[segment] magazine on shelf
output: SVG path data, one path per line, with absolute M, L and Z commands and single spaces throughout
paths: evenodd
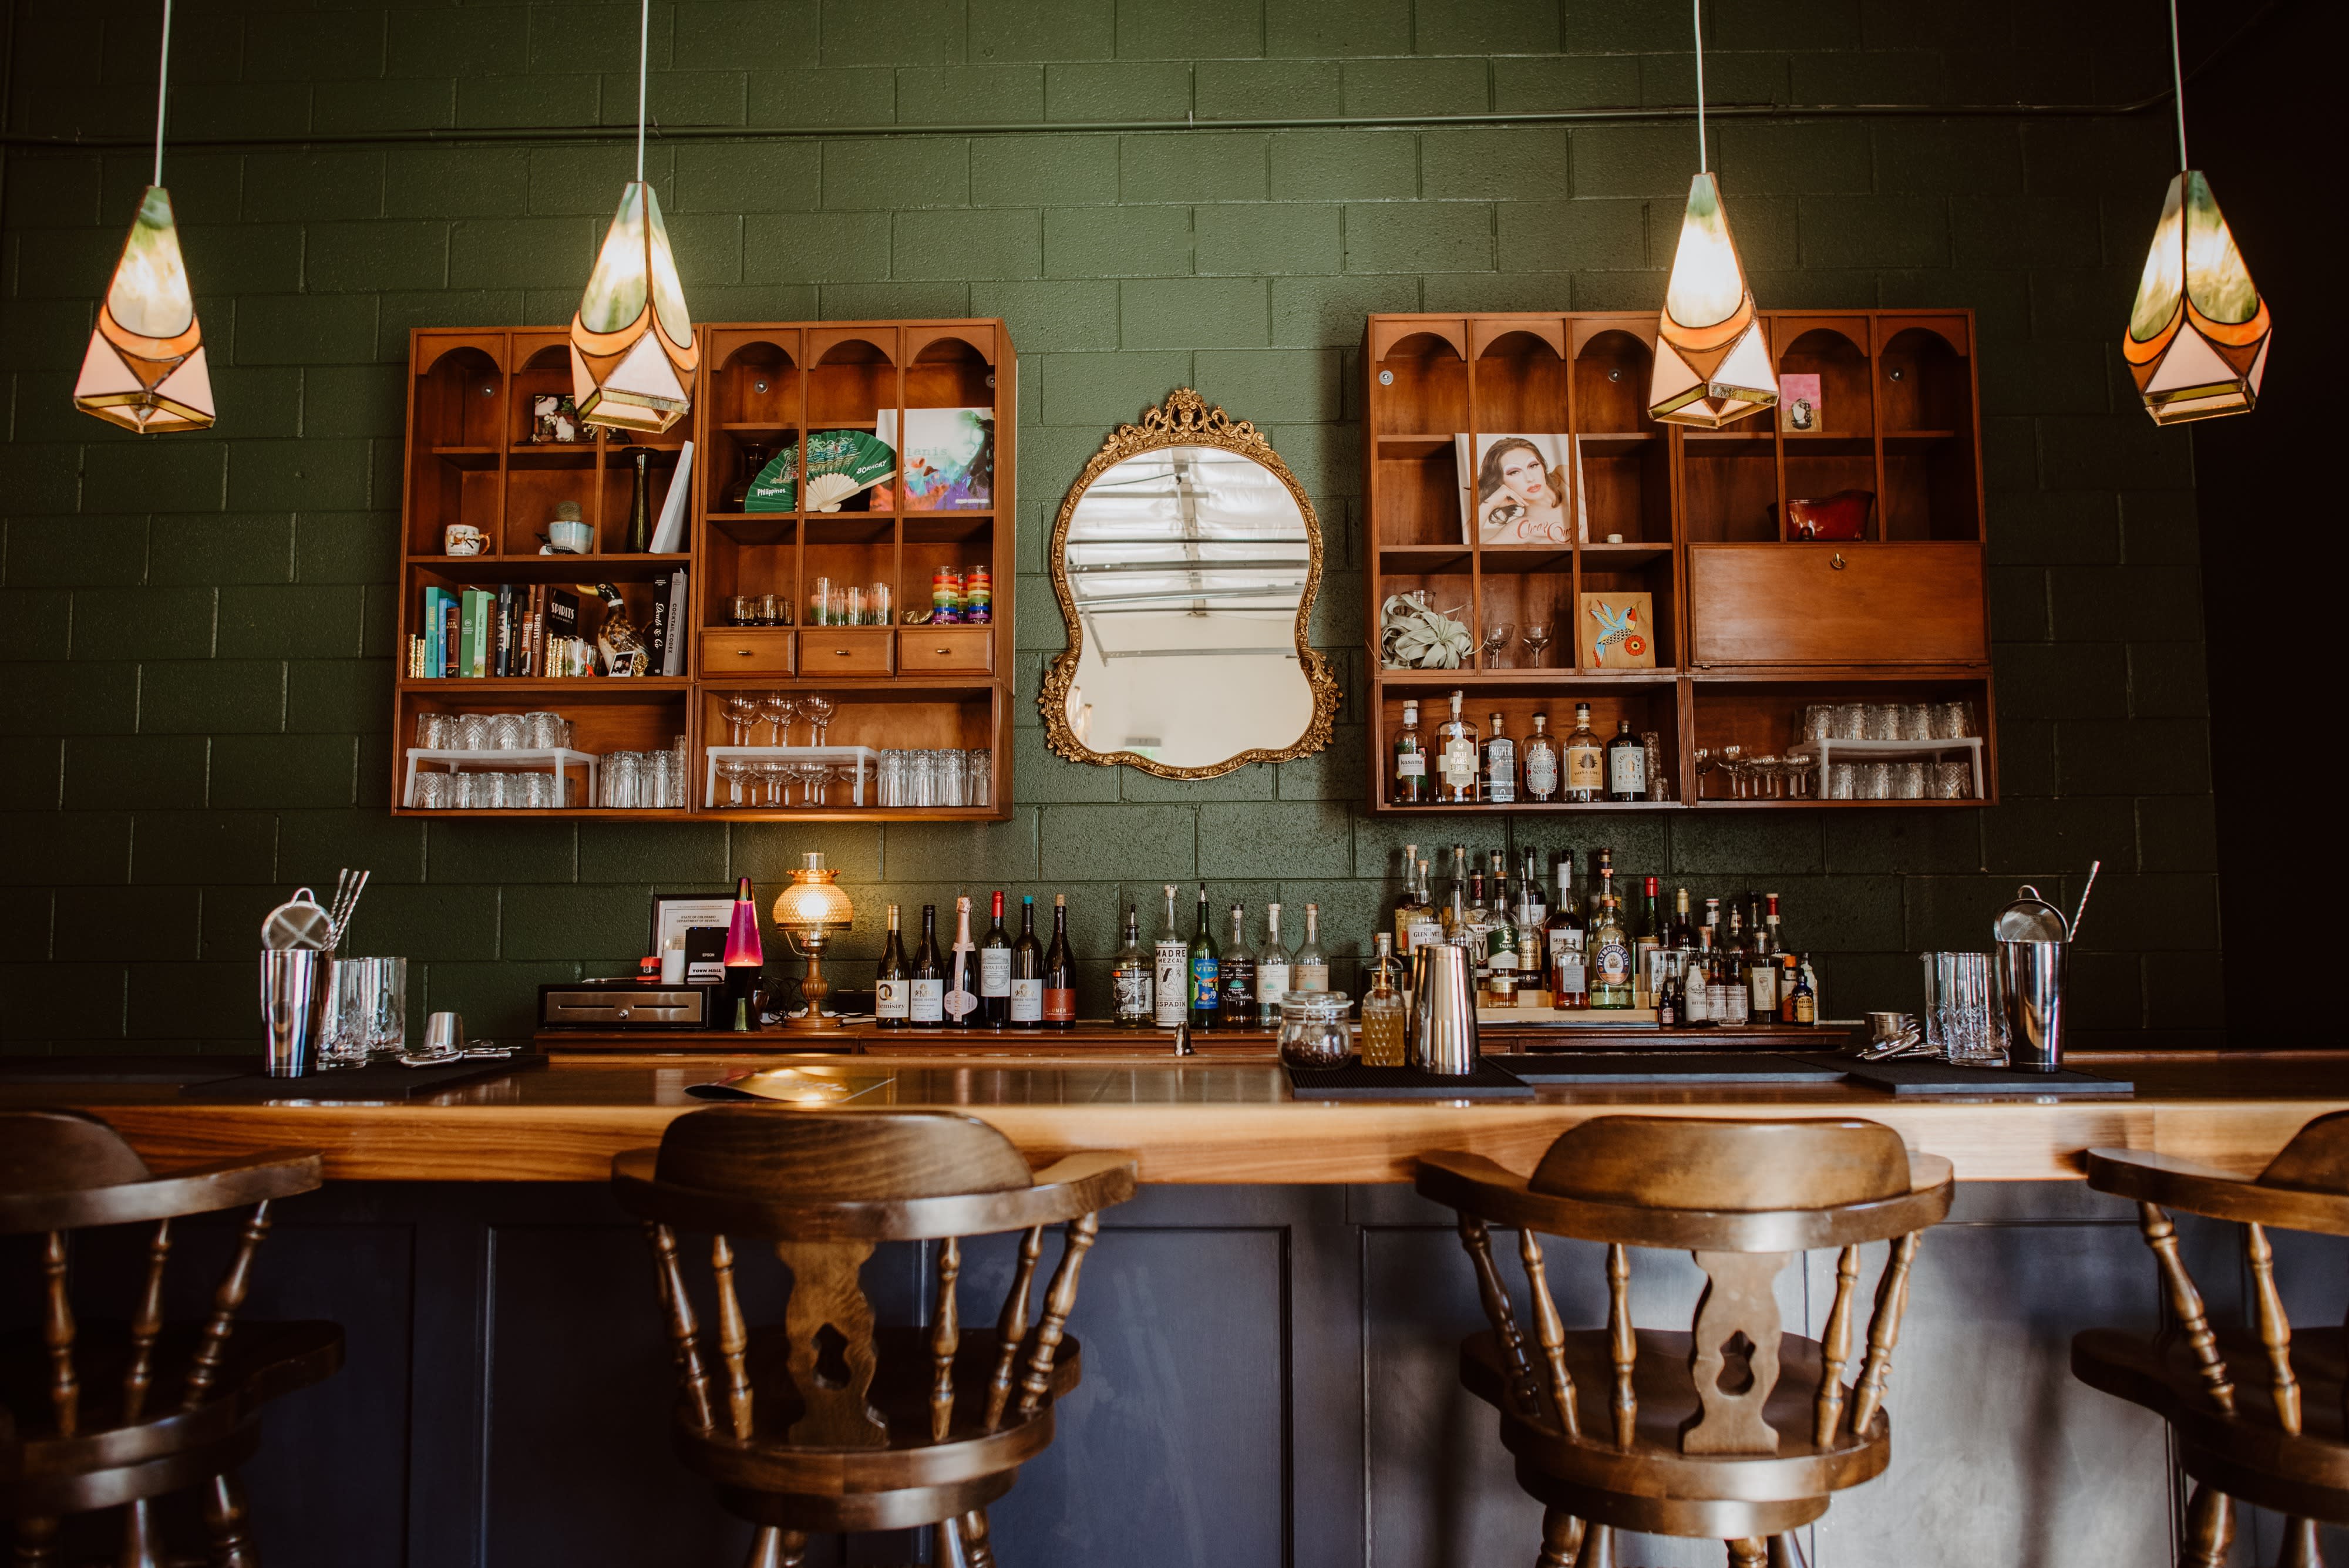
M 898 441 L 897 410 L 885 408 L 876 414 L 879 439 L 902 452 L 905 511 L 986 510 L 992 507 L 995 453 L 995 411 L 990 408 L 934 408 L 905 410 L 905 440 Z M 885 486 L 876 495 L 875 506 L 887 506 Z
M 1457 469 L 1466 479 L 1461 493 L 1463 542 L 1487 545 L 1554 544 L 1563 545 L 1575 536 L 1588 537 L 1587 506 L 1578 471 L 1580 455 L 1575 438 L 1562 433 L 1481 433 L 1474 437 L 1475 453 L 1472 461 L 1470 434 L 1458 433 L 1454 436 Z

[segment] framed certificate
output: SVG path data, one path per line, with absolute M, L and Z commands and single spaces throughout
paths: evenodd
M 658 956 L 671 941 L 685 948 L 687 929 L 697 927 L 716 927 L 722 931 L 730 926 L 734 900 L 730 896 L 680 893 L 656 893 L 652 899 L 650 953 Z M 688 973 L 688 983 L 707 983 L 721 977 L 712 976 L 706 981 Z

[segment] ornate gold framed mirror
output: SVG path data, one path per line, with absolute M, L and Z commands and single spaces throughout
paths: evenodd
M 1309 624 L 1324 558 L 1321 534 L 1309 498 L 1262 434 L 1186 388 L 1109 436 L 1067 493 L 1050 542 L 1048 564 L 1070 642 L 1048 670 L 1040 701 L 1051 750 L 1072 762 L 1133 767 L 1166 778 L 1204 780 L 1251 763 L 1306 757 L 1328 746 L 1340 695 L 1328 661 L 1308 646 Z

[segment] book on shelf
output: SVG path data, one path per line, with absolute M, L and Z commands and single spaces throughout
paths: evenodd
M 687 440 L 681 446 L 678 460 L 669 483 L 650 542 L 651 552 L 657 554 L 672 554 L 683 551 L 686 508 L 695 453 L 695 443 Z
M 992 506 L 995 450 L 995 410 L 991 408 L 929 408 L 905 410 L 905 440 L 898 441 L 897 410 L 879 410 L 875 429 L 880 441 L 902 451 L 905 511 L 984 510 Z M 891 509 L 891 492 L 885 484 L 875 491 L 875 508 Z
M 659 673 L 665 676 L 680 676 L 685 673 L 688 638 L 687 622 L 689 602 L 688 571 L 681 568 L 670 573 L 667 587 L 667 626 L 670 633 L 657 667 Z
M 667 588 L 668 573 L 656 575 L 651 580 L 651 607 L 645 636 L 645 642 L 648 656 L 648 670 L 655 674 L 660 672 L 671 630 Z
M 409 639 L 407 670 L 409 677 L 421 679 L 583 677 L 597 674 L 595 644 L 581 636 L 578 596 L 546 585 L 506 584 L 494 588 L 428 587 L 422 590 L 421 629 Z M 656 613 L 668 628 L 683 628 L 685 573 L 678 570 L 656 582 Z M 682 635 L 669 636 L 662 673 L 682 674 L 684 655 Z

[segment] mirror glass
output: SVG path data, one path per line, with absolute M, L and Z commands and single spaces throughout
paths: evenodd
M 1236 425 L 1270 461 L 1224 445 L 1173 441 L 1097 462 L 1071 500 L 1051 566 L 1071 624 L 1071 649 L 1056 665 L 1061 723 L 1050 725 L 1064 755 L 1192 777 L 1326 744 L 1325 669 L 1305 644 L 1305 621 L 1319 560 L 1315 524 L 1292 481 L 1250 428 Z

